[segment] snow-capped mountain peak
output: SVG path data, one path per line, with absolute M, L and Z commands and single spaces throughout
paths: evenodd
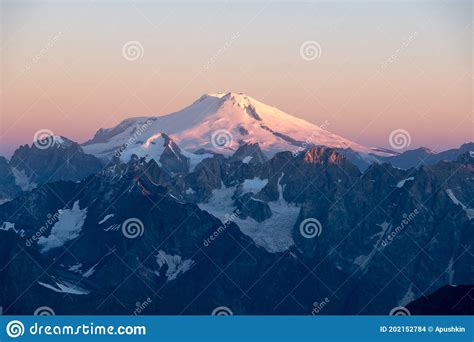
M 139 145 L 145 148 L 162 133 L 165 133 L 183 149 L 188 152 L 205 151 L 229 155 L 236 151 L 241 145 L 258 143 L 264 153 L 269 156 L 281 151 L 298 151 L 311 145 L 323 145 L 336 148 L 349 148 L 358 152 L 371 152 L 370 148 L 358 144 L 323 129 L 316 125 L 286 113 L 274 107 L 265 104 L 251 97 L 241 93 L 229 92 L 225 93 L 205 94 L 187 107 L 177 112 L 162 116 L 152 117 L 138 117 L 125 120 L 113 128 L 99 130 L 93 139 L 83 145 L 85 151 L 100 157 L 109 157 L 117 150 L 121 149 L 125 145 L 130 148 Z

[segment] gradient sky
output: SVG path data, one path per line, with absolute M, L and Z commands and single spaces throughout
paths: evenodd
M 317 124 L 327 122 L 326 129 L 359 143 L 372 146 L 389 147 L 388 137 L 392 130 L 402 128 L 411 134 L 410 150 L 423 145 L 440 151 L 474 140 L 472 59 L 473 47 L 472 1 L 321 1 L 295 2 L 273 1 L 99 1 L 19 1 L 3 0 L 1 42 L 2 62 L 0 154 L 9 156 L 19 144 L 30 143 L 36 131 L 45 128 L 79 142 L 87 140 L 101 127 L 111 127 L 127 117 L 165 114 L 181 109 L 203 94 L 232 91 L 245 93 L 263 102 Z M 319 42 L 322 51 L 321 58 L 308 62 L 300 56 L 300 44 L 310 40 Z M 129 62 L 122 56 L 122 46 L 129 41 L 139 41 L 144 48 L 142 58 Z

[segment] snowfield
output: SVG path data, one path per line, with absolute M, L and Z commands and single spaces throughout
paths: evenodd
M 59 247 L 65 243 L 78 237 L 87 216 L 87 208 L 80 209 L 79 205 L 79 201 L 76 201 L 71 209 L 63 209 L 59 215 L 58 220 L 51 229 L 51 231 L 48 237 L 41 236 L 38 240 L 38 244 L 40 247 L 42 253 L 46 252 L 51 249 Z
M 283 198 L 283 189 L 280 183 L 283 175 L 278 180 L 279 197 L 278 201 L 268 202 L 272 215 L 267 219 L 262 222 L 258 222 L 250 217 L 243 219 L 237 217 L 232 220 L 238 226 L 242 233 L 250 237 L 256 245 L 265 248 L 265 250 L 271 253 L 277 253 L 286 251 L 290 247 L 294 245 L 292 233 L 300 211 L 299 207 L 287 202 Z M 235 209 L 232 197 L 237 187 L 226 188 L 223 183 L 221 188 L 214 190 L 210 199 L 205 203 L 198 203 L 199 208 L 208 212 L 223 222 L 227 215 L 231 215 Z M 266 184 L 267 180 L 261 180 L 257 178 L 251 181 L 247 186 L 247 190 L 258 192 Z

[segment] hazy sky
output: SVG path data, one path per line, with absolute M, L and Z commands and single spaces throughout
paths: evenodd
M 9 155 L 20 143 L 30 143 L 36 131 L 45 128 L 79 142 L 87 140 L 101 127 L 110 127 L 130 116 L 161 115 L 181 109 L 205 93 L 234 91 L 245 93 L 263 102 L 317 124 L 327 121 L 326 129 L 364 145 L 390 147 L 388 137 L 394 129 L 405 128 L 411 135 L 411 148 L 426 146 L 440 150 L 474 140 L 474 124 L 472 106 L 472 84 L 473 22 L 471 1 L 314 1 L 308 2 L 260 1 L 115 1 L 111 0 L 73 1 L 12 1 L 3 1 L 1 42 L 2 72 L 0 139 L 0 154 Z M 301 57 L 300 47 L 306 41 L 316 41 L 321 48 L 321 57 L 308 61 Z M 138 41 L 143 48 L 137 60 L 124 59 L 123 46 L 130 41 Z

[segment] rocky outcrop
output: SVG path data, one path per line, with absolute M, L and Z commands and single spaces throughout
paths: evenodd
M 304 155 L 304 161 L 308 163 L 314 164 L 329 165 L 343 165 L 346 161 L 345 157 L 335 151 L 335 150 L 317 146 L 318 147 L 313 147 L 308 150 Z
M 10 166 L 5 158 L 0 157 L 0 204 L 1 204 L 14 198 L 21 193 L 21 188 L 17 185 L 15 177 L 13 172 Z
M 78 181 L 101 170 L 103 166 L 101 162 L 97 158 L 92 155 L 85 153 L 80 145 L 64 137 L 48 137 L 52 142 L 46 142 L 38 147 L 36 144 L 20 146 L 14 153 L 9 164 L 13 169 L 27 179 L 29 183 L 37 185 L 61 180 Z
M 258 144 L 254 143 L 255 144 L 244 144 L 237 149 L 237 150 L 229 159 L 231 162 L 240 161 L 247 164 L 247 163 L 252 165 L 265 162 L 267 159 L 261 150 Z
M 162 166 L 164 170 L 171 174 L 176 173 L 188 173 L 190 165 L 189 158 L 183 155 L 182 151 L 176 143 L 166 134 L 162 134 L 163 140 L 163 145 L 164 149 L 160 156 L 159 161 Z

